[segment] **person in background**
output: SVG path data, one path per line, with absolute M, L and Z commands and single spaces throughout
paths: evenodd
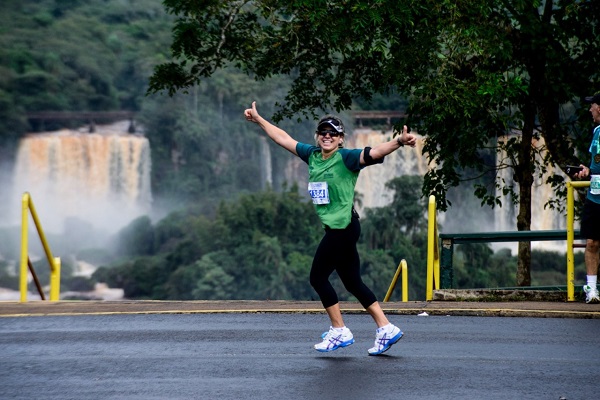
M 408 132 L 408 128 L 404 126 L 403 132 L 392 140 L 364 149 L 343 149 L 345 137 L 344 125 L 340 119 L 329 114 L 319 120 L 315 134 L 316 145 L 301 143 L 292 138 L 288 133 L 267 121 L 257 111 L 255 101 L 250 108 L 245 110 L 244 115 L 247 120 L 258 124 L 274 142 L 300 158 L 308 164 L 309 176 L 308 191 L 325 232 L 315 254 L 310 273 L 310 283 L 317 293 L 330 319 L 330 329 L 322 335 L 322 341 L 313 346 L 319 352 L 329 352 L 355 343 L 351 330 L 345 326 L 336 292 L 329 281 L 330 275 L 336 270 L 347 291 L 356 297 L 373 319 L 377 326 L 374 346 L 368 350 L 368 355 L 379 355 L 386 351 L 403 337 L 403 332 L 396 326 L 389 322 L 372 291 L 362 281 L 360 273 L 360 260 L 356 245 L 361 231 L 358 215 L 354 209 L 354 189 L 360 172 L 364 167 L 382 163 L 385 156 L 405 145 L 415 147 L 416 137 Z
M 589 150 L 591 154 L 591 163 L 589 168 L 581 164 L 582 170 L 578 173 L 574 175 L 578 178 L 585 178 L 590 177 L 590 185 L 584 205 L 581 220 L 581 236 L 586 239 L 585 258 L 587 281 L 583 288 L 586 295 L 586 303 L 600 303 L 600 296 L 597 287 L 598 266 L 600 261 L 600 151 L 600 93 L 584 98 L 585 102 L 591 104 L 589 111 L 592 115 L 594 123 L 597 124 L 593 132 L 593 138 Z

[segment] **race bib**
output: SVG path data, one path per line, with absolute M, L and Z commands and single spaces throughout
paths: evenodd
M 591 176 L 590 187 L 590 193 L 594 195 L 599 195 L 600 193 L 600 175 L 593 175 Z
M 329 204 L 330 200 L 329 199 L 328 185 L 327 182 L 308 182 L 308 191 L 311 197 L 314 204 Z

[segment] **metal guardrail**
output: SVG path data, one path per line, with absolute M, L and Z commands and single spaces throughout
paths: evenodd
M 580 239 L 579 232 L 574 230 L 574 188 L 580 188 L 589 187 L 590 183 L 589 181 L 571 181 L 566 183 L 567 189 L 567 220 L 566 224 L 567 230 L 567 301 L 575 301 L 574 288 L 575 277 L 574 270 L 574 239 L 576 238 Z
M 390 285 L 383 301 L 384 302 L 389 302 L 389 301 L 397 283 L 400 273 L 402 274 L 402 302 L 408 302 L 408 266 L 406 260 L 402 259 L 398 266 L 398 267 Z
M 27 112 L 26 115 L 27 119 L 41 121 L 42 125 L 47 121 L 89 121 L 89 132 L 93 134 L 96 130 L 96 122 L 103 121 L 128 120 L 130 121 L 128 129 L 128 133 L 135 133 L 136 129 L 134 121 L 137 113 L 133 111 L 39 111 L 35 112 Z
M 431 195 L 429 198 L 428 211 L 428 233 L 427 256 L 426 300 L 429 301 L 433 299 L 433 289 L 440 289 L 440 257 L 438 237 L 437 218 L 437 213 L 436 209 L 435 196 Z M 396 284 L 400 272 L 402 272 L 402 302 L 408 302 L 408 266 L 404 258 L 399 265 L 386 295 L 383 301 L 387 302 L 391 296 Z
M 426 300 L 429 301 L 433 300 L 433 289 L 440 289 L 440 258 L 437 221 L 437 213 L 436 209 L 435 196 L 431 195 L 429 198 L 428 211 L 428 234 L 427 257 L 427 267 L 426 290 Z
M 28 255 L 28 241 L 29 237 L 28 232 L 29 213 L 30 213 L 37 229 L 38 236 L 40 237 L 46 256 L 50 266 L 50 301 L 58 301 L 60 296 L 60 278 L 61 262 L 60 258 L 53 256 L 44 233 L 31 197 L 29 193 L 25 192 L 22 197 L 22 219 L 21 242 L 20 279 L 20 302 L 27 302 L 27 276 L 28 267 L 31 271 L 39 291 L 41 291 L 41 285 L 40 285 Z M 43 300 L 45 299 L 42 291 L 40 294 Z
M 103 112 L 85 111 L 38 111 L 36 112 L 27 112 L 25 116 L 29 119 L 52 120 L 108 120 L 129 119 L 133 119 L 137 113 L 132 111 L 107 111 Z
M 498 242 L 541 241 L 560 241 L 568 240 L 568 230 L 543 230 L 541 231 L 503 231 L 495 232 L 465 233 L 459 234 L 453 233 L 439 234 L 442 245 L 441 256 L 441 274 L 442 278 L 441 285 L 442 289 L 450 289 L 453 285 L 453 250 L 455 244 L 478 243 Z M 567 286 L 571 281 L 571 286 L 574 287 L 574 273 L 569 273 L 569 269 L 567 266 Z M 568 246 L 572 252 L 573 239 L 579 239 L 580 235 L 579 231 L 573 231 L 573 238 Z M 569 301 L 574 301 L 574 288 L 571 293 L 568 289 L 567 294 Z
M 357 127 L 363 127 L 363 120 L 385 120 L 387 125 L 389 129 L 392 124 L 392 120 L 399 120 L 403 119 L 407 117 L 407 113 L 400 111 L 390 111 L 360 110 L 351 112 L 351 115 Z
M 581 239 L 579 230 L 574 230 L 574 188 L 582 188 L 590 186 L 588 181 L 578 181 L 576 182 L 567 182 L 567 230 L 516 231 L 485 232 L 473 233 L 448 233 L 439 235 L 442 244 L 441 257 L 441 287 L 444 289 L 450 289 L 453 285 L 453 249 L 455 244 L 495 242 L 544 241 L 567 241 L 567 301 L 575 301 L 575 292 L 574 288 L 575 284 L 574 263 L 574 247 L 582 247 L 574 243 L 574 239 Z M 431 286 L 428 279 L 428 288 L 432 287 Z M 427 301 L 433 299 L 427 297 Z

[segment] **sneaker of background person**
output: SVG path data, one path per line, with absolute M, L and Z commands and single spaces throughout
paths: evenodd
M 598 291 L 596 287 L 587 285 L 583 285 L 583 289 L 586 294 L 586 303 L 590 304 L 593 303 L 600 303 L 600 296 Z
M 329 331 L 324 334 L 322 342 L 314 345 L 314 348 L 318 351 L 323 352 L 327 352 L 335 350 L 341 347 L 346 347 L 354 343 L 353 333 L 347 327 L 341 328 L 336 328 L 330 327 Z
M 368 350 L 369 355 L 378 355 L 383 353 L 388 350 L 391 346 L 400 340 L 403 336 L 403 332 L 399 328 L 392 324 L 389 324 L 388 326 L 377 329 L 376 334 L 376 338 L 373 347 Z

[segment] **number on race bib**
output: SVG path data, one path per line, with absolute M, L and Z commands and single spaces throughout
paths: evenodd
M 329 204 L 330 200 L 329 199 L 329 195 L 327 182 L 309 182 L 308 187 L 308 191 L 311 197 L 314 204 Z
M 592 175 L 590 183 L 590 193 L 596 195 L 600 194 L 600 175 Z

